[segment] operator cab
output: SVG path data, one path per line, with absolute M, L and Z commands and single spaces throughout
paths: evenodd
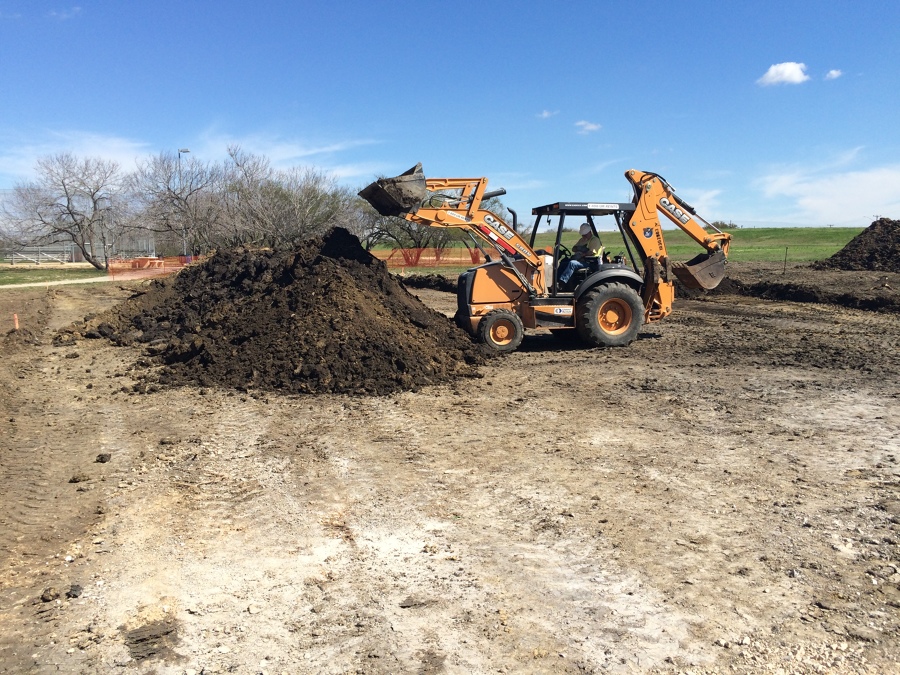
M 550 297 L 571 297 L 584 280 L 601 271 L 628 269 L 640 273 L 635 263 L 636 258 L 624 229 L 636 207 L 633 203 L 567 202 L 557 202 L 531 209 L 535 219 L 529 243 L 532 249 L 536 249 L 538 231 L 542 224 L 553 226 L 552 218 L 558 218 L 555 228 L 555 237 L 552 247 L 545 247 L 537 251 L 545 260 L 545 276 Z M 567 227 L 576 229 L 585 221 L 590 227 L 591 233 L 601 239 L 595 218 L 612 216 L 622 238 L 623 248 L 612 253 L 606 241 L 599 257 L 586 257 L 581 260 L 586 264 L 583 268 L 576 270 L 567 283 L 558 283 L 558 277 L 573 253 L 562 243 L 563 229 Z

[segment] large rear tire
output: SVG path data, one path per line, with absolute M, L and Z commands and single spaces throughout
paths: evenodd
M 519 347 L 524 336 L 524 327 L 519 316 L 509 310 L 499 309 L 490 312 L 481 319 L 477 328 L 477 336 L 480 342 L 485 344 L 495 351 L 500 352 L 510 352 Z
M 576 308 L 576 329 L 582 340 L 590 346 L 609 347 L 627 346 L 635 340 L 643 323 L 644 311 L 643 303 L 637 292 L 631 287 L 621 283 L 607 283 L 595 287 L 579 298 Z

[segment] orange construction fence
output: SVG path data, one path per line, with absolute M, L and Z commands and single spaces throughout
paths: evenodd
M 200 262 L 206 258 L 203 256 L 171 256 L 163 258 L 155 257 L 140 257 L 128 259 L 110 260 L 108 273 L 115 278 L 128 279 L 139 279 L 171 274 L 194 262 Z
M 442 249 L 436 248 L 403 248 L 370 250 L 371 254 L 385 262 L 389 268 L 422 267 L 466 267 L 480 264 L 486 261 L 479 250 L 455 247 Z
M 371 254 L 386 263 L 389 268 L 471 267 L 485 262 L 484 256 L 477 249 L 455 248 L 402 248 L 370 250 Z M 165 275 L 178 271 L 187 265 L 205 260 L 207 256 L 172 256 L 164 258 L 150 257 L 140 257 L 127 259 L 109 260 L 109 274 L 118 279 L 139 279 Z

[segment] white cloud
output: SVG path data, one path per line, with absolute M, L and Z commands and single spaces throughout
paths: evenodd
M 80 14 L 82 10 L 78 5 L 65 10 L 52 10 L 46 15 L 50 18 L 63 21 L 74 18 Z
M 32 135 L 28 140 L 6 137 L 0 137 L 0 181 L 11 187 L 14 182 L 27 179 L 33 176 L 36 163 L 39 158 L 64 152 L 70 152 L 78 156 L 97 157 L 118 162 L 124 170 L 129 171 L 135 167 L 135 160 L 153 151 L 148 143 L 118 136 L 81 131 L 56 131 L 45 133 L 40 139 Z
M 607 160 L 599 161 L 593 164 L 578 168 L 573 171 L 573 175 L 584 177 L 595 176 L 604 172 L 610 167 L 623 167 L 628 160 L 625 158 L 614 158 Z
M 17 182 L 33 178 L 37 159 L 67 151 L 79 157 L 95 157 L 118 162 L 124 171 L 134 171 L 138 160 L 163 151 L 175 152 L 179 148 L 189 148 L 191 156 L 201 161 L 220 161 L 227 158 L 227 148 L 231 145 L 239 146 L 246 151 L 267 157 L 274 168 L 283 169 L 310 165 L 334 175 L 340 180 L 350 180 L 361 177 L 367 178 L 380 172 L 383 167 L 372 163 L 341 161 L 347 151 L 377 143 L 369 139 L 355 139 L 317 144 L 298 139 L 286 139 L 264 134 L 237 136 L 210 131 L 200 136 L 161 148 L 148 142 L 115 135 L 79 130 L 33 132 L 27 137 L 0 134 L 0 189 L 11 188 Z
M 385 167 L 383 163 L 369 162 L 364 163 L 342 164 L 319 167 L 322 170 L 333 176 L 342 182 L 361 182 L 368 183 L 376 176 L 385 172 Z
M 826 80 L 831 80 L 836 79 L 842 76 L 843 72 L 838 69 L 829 70 L 825 77 Z
M 322 144 L 313 144 L 299 139 L 287 139 L 265 134 L 254 134 L 238 137 L 213 131 L 209 131 L 201 136 L 197 154 L 202 154 L 211 159 L 221 159 L 227 157 L 227 148 L 234 144 L 247 152 L 266 156 L 275 168 L 288 168 L 302 164 L 307 164 L 314 158 L 327 161 L 327 158 L 352 149 L 377 143 L 377 141 L 369 139 L 352 139 Z
M 787 169 L 764 176 L 759 183 L 765 197 L 771 199 L 785 199 L 793 206 L 793 210 L 785 215 L 784 220 L 798 223 L 820 226 L 830 224 L 861 226 L 869 225 L 875 215 L 900 219 L 900 164 L 857 170 L 835 171 L 821 171 L 799 168 Z
M 684 199 L 693 206 L 701 217 L 707 217 L 703 214 L 711 214 L 720 210 L 718 198 L 722 191 L 717 188 L 712 190 L 685 190 Z
M 555 111 L 544 110 L 536 116 L 541 119 L 547 119 L 556 115 L 559 114 L 559 110 Z
M 805 73 L 806 65 L 802 63 L 790 62 L 771 65 L 768 70 L 756 83 L 762 86 L 767 86 L 781 84 L 799 84 L 810 79 L 808 75 Z
M 582 120 L 575 123 L 575 126 L 579 128 L 578 133 L 581 134 L 588 134 L 599 130 L 602 128 L 600 124 L 598 124 L 583 120 Z
M 526 191 L 538 189 L 546 186 L 546 181 L 532 177 L 530 173 L 516 172 L 499 172 L 494 174 L 490 177 L 491 189 L 495 187 L 504 187 L 509 193 Z

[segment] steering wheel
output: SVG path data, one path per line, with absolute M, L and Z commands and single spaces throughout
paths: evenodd
M 560 243 L 558 247 L 559 257 L 561 260 L 563 257 L 567 258 L 572 258 L 572 252 L 564 244 Z

